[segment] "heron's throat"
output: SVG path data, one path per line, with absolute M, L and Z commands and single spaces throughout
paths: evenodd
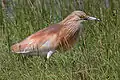
M 61 37 L 62 36 L 61 40 L 61 44 L 60 45 L 66 49 L 67 48 L 69 48 L 73 46 L 73 45 L 76 41 L 78 37 L 78 35 L 81 29 L 81 26 L 79 22 L 74 20 L 75 19 L 68 19 L 70 20 L 66 19 L 62 21 L 59 23 L 63 25 L 61 32 L 60 33 Z
M 64 20 L 59 23 L 59 24 L 63 25 L 61 32 L 61 33 L 66 36 L 64 36 L 66 39 L 75 35 L 77 31 L 78 32 L 79 32 L 81 28 L 82 27 L 80 23 L 77 19 L 79 18 L 75 16 L 68 16 L 68 17 L 64 19 Z
M 69 35 L 71 33 L 74 34 L 79 28 L 80 30 L 81 24 L 80 23 L 82 22 L 79 21 L 79 17 L 74 15 L 71 15 L 69 16 L 59 23 L 59 24 L 63 25 L 63 27 Z

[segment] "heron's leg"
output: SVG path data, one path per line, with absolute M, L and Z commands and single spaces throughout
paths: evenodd
M 47 54 L 47 59 L 49 59 L 49 57 L 55 52 L 53 51 L 49 51 Z

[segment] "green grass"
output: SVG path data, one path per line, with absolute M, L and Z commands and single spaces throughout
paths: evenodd
M 74 0 L 15 0 L 14 13 L 14 19 L 10 19 L 6 16 L 6 12 L 4 11 L 0 8 L 0 80 L 120 80 L 120 5 L 120 1 L 116 0 L 110 1 L 110 6 L 109 8 L 105 8 L 103 0 L 98 0 L 100 1 L 94 0 L 84 0 L 84 11 L 90 15 L 101 19 L 101 21 L 100 22 L 92 21 L 85 22 L 83 23 L 84 27 L 84 32 L 82 38 L 78 41 L 76 46 L 72 49 L 66 52 L 58 52 L 53 55 L 46 63 L 43 57 L 37 56 L 28 57 L 26 56 L 16 54 L 12 54 L 10 50 L 10 46 L 13 44 L 22 40 L 31 34 L 43 28 L 48 26 L 50 24 L 56 23 L 60 21 L 73 11 L 76 10 L 83 10 L 78 6 L 80 6 L 79 3 L 75 3 Z M 8 3 L 8 6 L 12 6 L 11 3 Z M 31 1 L 35 2 L 33 3 L 33 5 Z M 80 0 L 75 0 L 78 1 Z

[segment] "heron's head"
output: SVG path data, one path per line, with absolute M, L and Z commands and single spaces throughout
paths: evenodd
M 101 20 L 94 17 L 88 16 L 85 12 L 81 11 L 75 11 L 73 12 L 69 15 L 62 21 L 63 23 L 74 22 L 81 22 L 85 21 L 90 20 L 100 21 Z
M 74 13 L 73 11 L 71 15 L 74 15 L 76 18 L 76 20 L 82 22 L 82 21 L 91 20 L 99 21 L 101 20 L 94 17 L 86 15 L 86 13 L 82 11 L 74 11 Z

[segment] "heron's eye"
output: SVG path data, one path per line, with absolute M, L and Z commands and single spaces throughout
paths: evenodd
M 80 18 L 84 18 L 86 16 L 82 15 L 81 14 Z

